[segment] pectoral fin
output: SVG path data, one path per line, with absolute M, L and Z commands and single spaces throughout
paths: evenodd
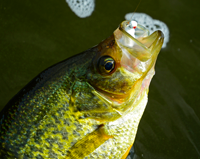
M 68 155 L 67 154 L 66 159 L 71 159 L 73 158 L 78 159 L 82 159 L 91 153 L 106 141 L 110 138 L 112 138 L 112 136 L 107 135 L 104 130 L 104 126 L 102 126 L 100 127 L 91 133 L 87 135 L 83 138 L 74 144 L 71 148 Z

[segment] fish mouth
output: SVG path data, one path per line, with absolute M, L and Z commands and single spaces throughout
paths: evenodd
M 148 29 L 139 24 L 138 25 L 135 31 L 135 37 L 134 37 L 127 32 L 125 30 L 129 22 L 127 21 L 125 21 L 121 23 L 119 27 L 119 30 L 116 30 L 115 34 L 118 44 L 128 51 L 129 53 L 141 61 L 144 62 L 148 60 L 153 56 L 158 55 L 164 41 L 164 34 L 159 30 L 156 31 L 150 35 Z

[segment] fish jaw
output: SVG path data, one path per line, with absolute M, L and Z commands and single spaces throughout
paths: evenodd
M 162 32 L 160 31 L 156 31 L 150 35 L 147 35 L 148 31 L 144 30 L 143 31 L 143 37 L 139 36 L 136 38 L 125 32 L 121 27 L 123 25 L 120 25 L 120 26 L 114 33 L 116 41 L 116 42 L 122 51 L 121 64 L 122 67 L 118 68 L 120 69 L 124 69 L 126 70 L 126 74 L 131 74 L 135 79 L 135 81 L 129 93 L 129 98 L 134 99 L 133 102 L 136 106 L 137 101 L 139 101 L 139 99 L 144 92 L 145 90 L 148 94 L 149 86 L 150 82 L 155 73 L 154 67 L 156 62 L 157 57 L 161 49 L 162 45 L 164 41 L 164 36 Z M 126 46 L 126 45 L 127 40 L 133 41 L 127 43 L 131 44 L 132 45 Z M 124 108 L 119 108 L 123 111 L 127 110 L 128 107 Z M 142 29 L 146 29 L 141 27 L 140 27 Z M 123 21 L 122 24 L 124 23 Z

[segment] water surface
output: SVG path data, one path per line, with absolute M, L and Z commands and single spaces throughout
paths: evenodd
M 147 14 L 166 23 L 170 31 L 170 39 L 166 48 L 162 49 L 157 61 L 156 68 L 156 74 L 150 86 L 149 101 L 141 121 L 134 146 L 137 158 L 152 159 L 195 159 L 200 158 L 200 64 L 200 42 L 199 38 L 200 34 L 199 25 L 200 10 L 199 12 L 200 1 L 174 0 L 165 1 L 161 0 L 143 0 L 140 5 L 137 12 L 142 12 Z M 64 0 L 56 1 L 51 0 L 47 1 L 31 0 L 12 1 L 6 0 L 1 0 L 0 5 L 0 72 L 1 76 L 0 81 L 0 109 L 22 88 L 32 79 L 43 70 L 48 67 L 71 56 L 81 52 L 97 44 L 104 39 L 112 34 L 113 32 L 124 19 L 125 14 L 134 11 L 139 1 L 133 0 L 119 1 L 121 0 L 96 0 L 96 5 L 93 13 L 90 17 L 83 19 L 78 18 L 70 9 Z

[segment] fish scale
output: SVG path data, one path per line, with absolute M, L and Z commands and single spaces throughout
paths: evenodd
M 86 132 L 89 133 L 89 131 L 87 130 L 93 131 L 96 127 L 92 129 L 91 128 L 91 124 L 89 123 L 85 123 L 81 126 L 80 124 L 71 112 L 67 107 L 66 105 L 61 105 L 57 104 L 54 110 L 52 110 L 47 114 L 43 120 L 43 122 L 38 126 L 37 131 L 36 133 L 32 134 L 31 138 L 27 143 L 25 147 L 25 152 L 24 156 L 30 157 L 32 158 L 37 157 L 40 155 L 43 157 L 57 157 L 62 158 L 60 157 L 66 155 L 68 149 L 78 140 L 83 136 L 84 136 Z M 60 93 L 60 98 L 57 98 L 58 103 L 65 103 L 61 100 L 63 100 L 66 94 L 61 95 L 61 91 L 59 91 Z M 64 150 L 64 153 L 61 155 L 60 151 L 61 151 Z M 41 153 L 37 150 L 41 149 L 42 153 Z M 64 124 L 63 120 L 65 123 L 67 119 L 67 124 Z M 39 131 L 43 133 L 37 134 L 37 133 Z M 61 117 L 60 114 L 64 114 Z M 63 137 L 67 137 L 64 140 Z M 63 136 L 63 134 L 65 135 L 67 136 Z M 39 135 L 38 137 L 37 139 L 37 135 Z M 47 151 L 50 150 L 52 151 Z

